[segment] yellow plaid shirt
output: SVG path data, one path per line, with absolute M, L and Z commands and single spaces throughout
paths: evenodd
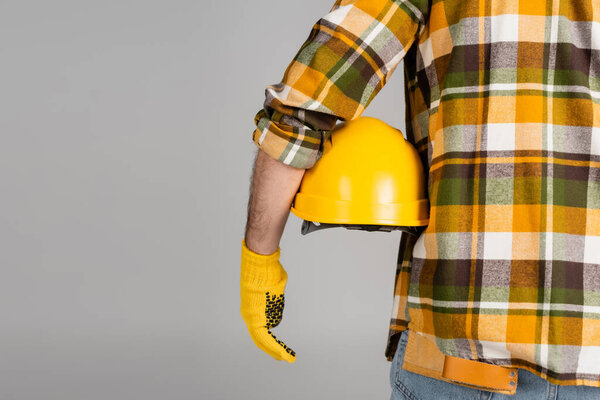
M 316 24 L 286 70 L 282 82 L 267 87 L 264 107 L 255 116 L 254 142 L 276 160 L 298 168 L 309 168 L 318 160 L 336 122 L 359 117 L 399 64 L 404 59 L 407 139 L 417 148 L 427 172 L 431 222 L 418 238 L 402 235 L 386 357 L 391 360 L 401 331 L 408 328 L 432 339 L 444 354 L 501 365 L 524 368 L 556 384 L 600 385 L 600 0 L 497 1 L 483 0 L 339 0 Z

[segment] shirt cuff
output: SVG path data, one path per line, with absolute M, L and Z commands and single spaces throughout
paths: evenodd
M 294 127 L 276 122 L 267 117 L 263 109 L 257 113 L 255 118 L 256 128 L 252 137 L 254 143 L 271 157 L 289 166 L 302 169 L 306 169 L 311 168 L 322 155 L 325 147 L 330 140 L 331 130 L 314 130 L 307 128 Z

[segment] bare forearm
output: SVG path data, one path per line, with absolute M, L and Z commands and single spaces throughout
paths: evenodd
M 305 169 L 294 168 L 275 160 L 259 148 L 255 161 L 248 207 L 248 213 L 245 234 L 246 245 L 253 251 L 260 254 L 270 254 L 277 250 L 289 213 L 291 204 L 301 182 Z

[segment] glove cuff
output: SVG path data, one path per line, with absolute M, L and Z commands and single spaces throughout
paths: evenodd
M 251 284 L 274 285 L 287 278 L 287 273 L 279 262 L 280 252 L 279 246 L 276 251 L 268 255 L 259 254 L 254 252 L 247 247 L 244 239 L 242 240 L 241 261 L 241 278 L 242 282 Z

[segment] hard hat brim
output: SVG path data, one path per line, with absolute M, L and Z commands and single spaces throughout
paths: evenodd
M 341 224 L 359 224 L 405 226 L 424 226 L 429 224 L 429 203 L 427 199 L 421 199 L 413 202 L 378 204 L 369 204 L 331 199 L 303 193 L 297 193 L 291 211 L 297 216 L 305 220 L 322 223 Z M 311 210 L 310 214 L 302 210 Z

